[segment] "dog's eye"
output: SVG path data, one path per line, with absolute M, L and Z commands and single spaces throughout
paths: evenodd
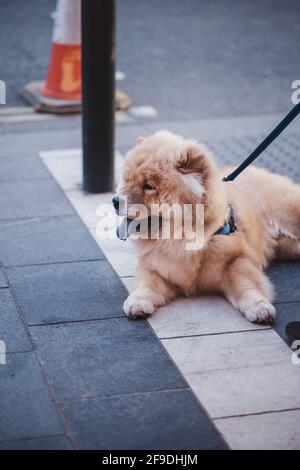
M 147 191 L 155 190 L 156 189 L 149 184 L 150 183 L 145 182 L 143 188 L 146 192 Z

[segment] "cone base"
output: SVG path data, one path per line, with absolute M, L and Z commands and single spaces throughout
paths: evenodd
M 51 90 L 48 89 L 46 85 L 45 85 L 41 88 L 40 92 L 42 96 L 50 98 L 57 100 L 70 101 L 81 101 L 81 94 L 68 94 L 67 98 L 66 96 L 67 95 L 59 92 L 55 92 Z
M 38 81 L 27 83 L 20 92 L 20 94 L 26 101 L 30 103 L 37 112 L 44 112 L 56 114 L 63 114 L 80 113 L 82 108 L 81 104 L 81 100 L 76 101 L 72 100 L 64 100 L 47 97 L 41 94 L 41 90 L 45 87 L 45 82 Z M 115 105 L 115 111 L 126 111 L 131 104 L 131 100 L 126 94 L 119 90 L 116 90 Z
M 24 87 L 20 92 L 20 94 L 26 101 L 30 103 L 37 112 L 44 112 L 56 114 L 62 114 L 81 113 L 81 100 L 67 100 L 57 99 L 52 97 L 48 97 L 41 94 L 41 90 L 45 88 L 45 82 L 35 81 L 27 84 Z

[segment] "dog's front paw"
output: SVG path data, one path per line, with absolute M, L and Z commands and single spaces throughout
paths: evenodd
M 244 312 L 246 317 L 249 321 L 258 323 L 263 324 L 271 324 L 273 321 L 275 317 L 276 313 L 274 306 L 270 303 L 266 301 L 260 301 L 248 308 Z
M 126 315 L 131 318 L 143 318 L 147 316 L 152 314 L 156 310 L 156 306 L 150 299 L 138 297 L 137 295 L 131 294 L 124 303 L 123 308 Z

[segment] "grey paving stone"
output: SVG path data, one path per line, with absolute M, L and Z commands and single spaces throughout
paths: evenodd
M 216 418 L 275 411 L 300 407 L 300 397 L 299 393 L 300 381 L 299 371 L 291 361 L 291 352 L 275 331 L 269 329 L 257 331 L 242 332 L 231 334 L 225 334 L 166 339 L 163 343 L 172 358 L 211 417 Z M 270 393 L 265 392 L 270 389 Z
M 45 263 L 63 262 L 105 258 L 99 247 L 76 215 L 46 218 L 36 218 L 20 220 L 8 220 L 0 222 L 0 259 L 3 265 L 8 266 L 12 266 Z
M 8 133 L 1 136 L 0 156 L 3 156 L 11 158 L 14 156 L 20 158 L 30 155 L 37 155 L 42 150 L 48 150 L 68 148 L 74 148 L 81 147 L 82 138 L 81 137 L 81 132 L 77 129 L 72 129 L 68 130 L 64 129 L 59 131 L 41 131 L 37 132 L 34 129 L 32 132 L 12 133 Z
M 287 303 L 276 304 L 276 308 L 277 314 L 275 322 L 273 326 L 275 330 L 282 338 L 289 346 L 292 343 L 286 335 L 285 332 L 286 325 L 290 322 L 295 321 L 300 321 L 300 302 L 289 302 Z
M 2 272 L 0 270 L 0 288 L 8 287 L 7 286 L 7 284 Z
M 233 418 L 220 419 L 215 422 L 223 436 L 226 436 L 226 440 L 232 450 L 261 450 L 265 451 L 269 450 L 284 451 L 299 450 L 300 446 L 300 426 L 299 428 L 300 413 L 299 409 L 279 412 L 246 416 L 232 417 Z
M 38 133 L 48 131 L 53 132 L 64 129 L 67 131 L 71 129 L 80 129 L 80 116 L 76 115 L 69 116 L 64 116 L 63 118 L 60 116 L 52 116 L 48 119 L 38 120 L 34 121 L 18 122 L 5 122 L 1 124 L 0 130 L 0 134 L 12 134 L 28 132 L 32 133 L 33 132 Z
M 0 329 L 0 340 L 5 342 L 7 352 L 26 351 L 30 351 L 32 348 L 27 334 L 10 292 L 9 289 L 0 289 L 0 310 L 1 314 Z
M 0 366 L 0 376 L 1 380 L 0 395 L 0 441 L 9 440 L 13 440 L 55 434 L 62 434 L 64 431 L 54 404 L 53 403 L 45 379 L 33 353 L 16 353 L 7 355 L 7 364 Z
M 65 412 L 76 441 L 81 449 L 95 449 L 150 450 L 221 449 L 226 449 L 226 445 L 212 423 L 190 390 L 131 395 L 115 398 L 83 400 L 79 402 L 70 402 L 65 405 Z
M 186 384 L 145 321 L 131 321 L 125 318 L 98 321 L 73 323 L 64 325 L 40 326 L 31 328 L 34 340 L 50 377 L 61 400 L 67 400 L 97 396 L 117 395 L 127 393 L 184 387 Z
M 233 115 L 224 117 L 216 116 L 206 119 L 198 118 L 191 120 L 187 120 L 182 117 L 178 120 L 170 118 L 166 121 L 158 120 L 150 122 L 144 122 L 142 127 L 146 130 L 147 135 L 162 129 L 166 129 L 179 134 L 187 138 L 194 138 L 211 145 L 215 148 L 215 144 L 219 145 L 221 140 L 227 142 L 223 142 L 223 150 L 225 151 L 232 143 L 235 148 L 235 138 L 242 142 L 243 150 L 247 150 L 246 144 L 251 138 L 251 151 L 254 145 L 258 145 L 263 137 L 267 135 L 278 123 L 283 117 L 283 113 L 262 114 L 264 115 L 257 114 L 246 115 L 242 117 Z M 291 133 L 299 134 L 299 129 L 300 125 L 299 121 L 294 120 L 279 138 L 280 141 L 285 136 Z
M 300 301 L 300 285 L 299 281 L 300 275 L 300 263 L 276 263 L 267 270 L 268 275 L 272 282 L 275 287 L 275 291 L 276 295 L 275 302 L 285 302 Z
M 7 268 L 7 272 L 18 302 L 24 314 L 29 325 L 91 319 L 123 315 L 122 305 L 127 296 L 126 290 L 106 260 L 97 261 L 41 265 L 13 268 Z
M 54 181 L 46 179 L 44 180 L 26 180 L 15 183 L 7 181 L 0 184 L 0 199 L 1 203 L 0 210 L 0 219 L 22 218 L 29 217 L 49 216 L 58 215 L 72 214 L 74 211 L 61 192 Z
M 0 450 L 71 450 L 72 446 L 67 438 L 63 436 L 55 437 L 48 437 L 37 439 L 29 439 L 13 441 L 0 442 Z
M 0 156 L 0 164 L 1 166 L 0 181 L 10 180 L 10 181 L 27 179 L 42 178 L 49 178 L 49 174 L 39 158 L 35 155 L 29 153 L 26 155 L 17 155 L 15 154 L 11 155 L 10 152 L 4 155 L 1 151 Z
M 146 135 L 147 131 L 146 130 L 143 126 L 139 125 L 129 125 L 125 124 L 127 125 L 117 125 L 116 128 L 116 144 L 118 147 L 121 146 L 126 146 L 131 147 L 135 145 L 136 138 L 140 136 Z

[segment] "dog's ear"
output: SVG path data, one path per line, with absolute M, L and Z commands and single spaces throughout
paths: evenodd
M 177 163 L 177 169 L 182 173 L 203 173 L 204 170 L 206 170 L 209 163 L 206 157 L 205 151 L 201 147 L 197 145 L 191 145 L 182 149 L 179 156 Z
M 142 143 L 146 138 L 144 136 L 140 136 L 136 138 L 136 145 L 138 145 Z

